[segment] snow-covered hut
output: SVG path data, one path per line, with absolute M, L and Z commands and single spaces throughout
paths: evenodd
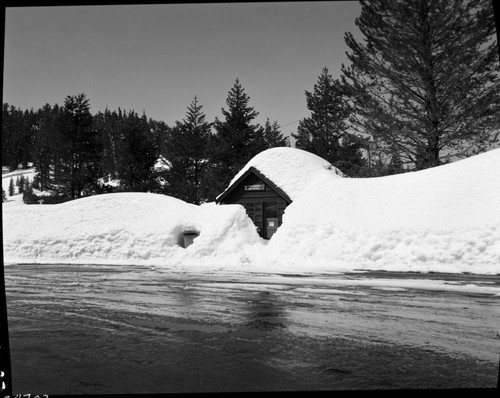
M 239 204 L 243 206 L 255 225 L 260 236 L 265 239 L 270 239 L 282 223 L 286 207 L 314 180 L 322 177 L 326 173 L 330 176 L 343 177 L 342 173 L 325 160 L 311 153 L 299 149 L 286 147 L 278 147 L 263 151 L 250 160 L 244 167 L 233 179 L 225 191 L 216 198 L 216 204 Z

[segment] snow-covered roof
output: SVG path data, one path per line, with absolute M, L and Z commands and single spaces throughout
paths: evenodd
M 337 178 L 344 177 L 344 174 L 324 159 L 309 152 L 300 149 L 287 147 L 277 147 L 263 151 L 252 158 L 234 177 L 226 189 L 218 198 L 222 196 L 247 170 L 253 167 L 282 190 L 293 200 L 299 196 L 309 184 L 318 179 L 326 177 Z
M 162 155 L 160 155 L 156 161 L 153 167 L 154 170 L 158 171 L 169 170 L 172 166 L 171 162 Z

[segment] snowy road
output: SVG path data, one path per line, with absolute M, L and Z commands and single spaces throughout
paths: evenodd
M 53 394 L 301 390 L 496 387 L 500 346 L 500 276 L 370 273 L 285 275 L 237 271 L 172 270 L 133 266 L 71 265 L 10 265 L 5 268 L 14 393 Z

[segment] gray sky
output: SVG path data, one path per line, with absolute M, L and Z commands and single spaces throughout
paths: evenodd
M 231 3 L 130 5 L 6 8 L 3 101 L 22 109 L 41 108 L 45 103 L 62 105 L 66 96 L 84 92 L 90 100 L 92 114 L 103 110 L 130 109 L 171 125 L 185 117 L 187 108 L 196 94 L 209 122 L 221 116 L 221 107 L 226 108 L 226 97 L 237 77 L 250 98 L 250 104 L 259 114 L 256 122 L 263 124 L 266 119 L 277 120 L 285 134 L 296 130 L 297 120 L 309 115 L 306 106 L 304 90 L 311 91 L 324 66 L 337 78 L 342 63 L 347 63 L 344 35 L 347 30 L 358 36 L 359 32 L 354 22 L 361 9 L 356 1 L 332 2 Z

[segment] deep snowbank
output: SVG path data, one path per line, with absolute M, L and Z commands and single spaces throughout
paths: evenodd
M 167 196 L 142 193 L 121 193 L 96 196 L 57 205 L 13 205 L 9 203 L 2 205 L 4 258 L 7 263 L 28 262 L 147 264 L 187 266 L 197 264 L 206 267 L 245 267 L 257 270 L 278 271 L 328 272 L 369 269 L 428 272 L 466 272 L 480 274 L 500 274 L 500 149 L 447 165 L 417 172 L 387 177 L 364 179 L 341 178 L 341 173 L 324 160 L 306 152 L 290 148 L 276 148 L 257 155 L 243 168 L 254 166 L 290 195 L 293 201 L 287 208 L 280 228 L 269 242 L 260 239 L 251 221 L 241 206 L 208 204 L 195 206 Z M 191 229 L 201 232 L 188 248 L 181 248 L 182 232 Z
M 211 204 L 196 206 L 168 196 L 144 193 L 115 193 L 84 198 L 56 205 L 30 205 L 3 208 L 4 257 L 7 262 L 106 263 L 166 264 L 187 261 L 195 264 L 201 257 L 205 262 L 212 260 L 216 262 L 228 256 L 234 261 L 240 261 L 238 251 L 243 257 L 246 249 L 260 240 L 251 221 L 240 206 L 216 206 Z M 191 230 L 202 232 L 188 248 L 182 247 L 183 232 Z
M 483 154 L 447 165 L 412 173 L 369 179 L 335 179 L 326 177 L 313 183 L 288 207 L 283 219 L 283 225 L 270 242 L 265 259 L 266 264 L 282 263 L 282 258 L 286 258 L 289 266 L 318 267 L 318 264 L 328 264 L 333 269 L 362 269 L 401 270 L 427 272 L 467 272 L 485 274 L 500 274 L 500 150 L 494 150 Z

